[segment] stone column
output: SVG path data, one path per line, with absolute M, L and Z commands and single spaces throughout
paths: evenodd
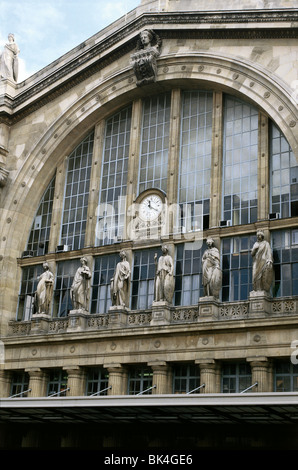
M 1 370 L 0 371 L 0 398 L 3 398 L 11 396 L 10 395 L 11 387 L 12 373 L 11 371 Z
M 108 395 L 123 395 L 127 394 L 127 372 L 125 368 L 120 364 L 116 364 L 111 366 L 107 365 L 103 366 L 108 370 L 109 375 L 109 379 L 108 386 L 112 388 L 108 390 Z
M 29 389 L 31 389 L 31 392 L 29 392 L 28 396 L 33 397 L 43 397 L 47 395 L 47 380 L 48 376 L 46 372 L 43 370 L 39 368 L 35 368 L 33 369 L 27 369 L 24 371 L 29 373 Z
M 152 389 L 152 394 L 169 394 L 171 393 L 171 389 L 169 387 L 169 382 L 168 378 L 169 372 L 169 368 L 165 361 L 161 361 L 163 362 L 155 363 L 148 363 L 148 366 L 152 368 L 153 373 L 152 386 L 156 385 L 156 388 Z
M 201 385 L 205 384 L 205 387 L 201 388 L 200 391 L 202 393 L 219 393 L 218 380 L 218 366 L 214 360 L 208 360 L 204 361 L 195 361 L 196 364 L 199 364 L 200 370 L 200 383 Z
M 212 145 L 211 168 L 211 177 L 210 200 L 210 214 L 209 227 L 217 227 L 221 218 L 221 214 L 222 208 L 221 209 L 222 179 L 222 163 L 223 141 L 222 119 L 223 113 L 223 101 L 222 92 L 214 92 L 213 97 L 213 113 L 212 136 Z
M 129 227 L 135 215 L 133 210 L 130 210 L 137 196 L 137 192 L 139 159 L 141 132 L 142 116 L 143 104 L 141 99 L 140 99 L 133 102 L 132 113 L 132 118 L 130 140 L 130 147 L 127 178 L 126 213 L 125 224 L 123 238 L 126 239 L 130 239 L 131 235 Z
M 252 374 L 252 385 L 257 382 L 258 384 L 257 386 L 252 388 L 250 392 L 269 392 L 271 388 L 270 383 L 271 385 L 270 374 L 270 364 L 267 359 L 268 358 L 264 358 L 252 359 L 248 358 L 247 361 L 250 362 Z
M 99 203 L 100 184 L 101 180 L 102 161 L 103 149 L 104 145 L 105 119 L 96 124 L 95 130 L 94 141 L 94 147 L 92 164 L 90 182 L 90 187 L 88 208 L 85 241 L 85 247 L 94 246 L 96 238 L 96 233 L 97 219 L 99 214 L 97 214 L 97 210 Z
M 67 392 L 67 396 L 83 396 L 85 395 L 86 383 L 86 375 L 85 370 L 78 366 L 70 366 L 72 367 L 68 367 L 62 368 L 67 371 L 68 377 L 67 384 L 67 388 L 71 388 Z
M 269 191 L 268 189 L 269 185 L 269 138 L 268 121 L 268 117 L 260 112 L 259 114 L 258 139 L 258 220 L 268 220 L 269 210 L 270 212 Z
M 169 157 L 167 187 L 167 202 L 170 209 L 167 213 L 168 220 L 166 221 L 167 225 L 166 230 L 169 234 L 173 232 L 173 228 L 176 226 L 177 216 L 178 215 L 176 211 L 178 207 L 177 205 L 178 197 L 178 182 L 180 150 L 180 144 L 181 100 L 181 89 L 173 89 L 171 96 L 171 113 L 169 139 Z
M 67 165 L 67 158 L 65 157 L 64 162 L 57 167 L 55 185 L 55 190 L 53 203 L 52 216 L 52 222 L 50 236 L 48 253 L 56 252 L 56 248 L 60 241 L 60 231 L 62 214 L 63 206 L 64 190 L 66 173 Z

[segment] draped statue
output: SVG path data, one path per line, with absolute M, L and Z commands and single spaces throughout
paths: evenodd
M 172 257 L 168 254 L 168 246 L 164 245 L 162 247 L 162 257 L 161 255 L 157 261 L 157 254 L 155 254 L 155 263 L 156 267 L 155 280 L 155 301 L 165 301 L 171 303 L 173 298 L 174 290 L 175 286 L 174 279 L 174 265 Z
M 45 262 L 43 265 L 44 271 L 38 278 L 38 282 L 37 289 L 35 293 L 35 314 L 49 314 L 49 308 L 52 297 L 53 291 L 54 281 L 54 277 L 53 273 L 49 269 L 49 265 Z
M 0 58 L 0 77 L 6 79 L 12 80 L 16 82 L 18 78 L 18 59 L 19 49 L 15 41 L 14 36 L 11 32 L 8 36 L 8 43 L 4 45 L 4 50 Z
M 90 289 L 91 270 L 87 265 L 87 259 L 83 256 L 80 261 L 82 266 L 77 269 L 71 288 L 70 294 L 73 306 L 73 309 L 78 310 L 83 310 L 88 311 L 89 307 Z
M 253 259 L 253 288 L 255 292 L 264 291 L 269 293 L 273 280 L 274 276 L 273 261 L 272 251 L 269 243 L 264 239 L 264 233 L 260 229 L 257 233 L 257 240 L 252 249 L 251 254 Z
M 214 241 L 211 237 L 206 240 L 207 248 L 204 253 L 202 259 L 202 269 L 204 292 L 205 296 L 212 296 L 218 299 L 220 290 L 222 286 L 222 272 L 220 266 L 220 258 L 219 251 L 214 245 Z
M 129 306 L 130 282 L 130 276 L 131 272 L 130 265 L 126 258 L 126 252 L 121 250 L 120 255 L 121 261 L 117 265 L 112 279 L 111 280 L 111 287 L 110 285 L 112 305 L 115 306 L 120 306 L 128 308 Z

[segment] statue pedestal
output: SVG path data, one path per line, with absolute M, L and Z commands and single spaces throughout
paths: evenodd
M 69 312 L 69 323 L 67 329 L 68 332 L 73 331 L 81 331 L 85 330 L 86 324 L 86 316 L 89 315 L 89 312 L 83 309 L 74 309 Z
M 269 293 L 265 291 L 251 291 L 249 294 L 249 318 L 256 318 L 263 317 L 271 311 L 270 306 L 271 298 Z
M 31 318 L 31 334 L 39 334 L 48 333 L 49 327 L 49 323 L 51 319 L 50 315 L 43 313 L 39 313 L 41 314 L 33 314 Z
M 109 313 L 108 322 L 109 327 L 114 328 L 119 328 L 123 327 L 127 325 L 127 317 L 130 312 L 131 311 L 127 308 L 123 306 L 112 306 L 109 308 L 108 315 Z
M 209 321 L 218 319 L 218 299 L 213 296 L 206 296 L 199 299 L 198 307 L 199 309 L 199 315 L 198 320 L 201 321 Z
M 170 324 L 171 318 L 171 304 L 170 304 L 166 301 L 154 301 L 152 305 L 152 318 L 150 324 L 151 326 L 155 326 L 166 325 Z

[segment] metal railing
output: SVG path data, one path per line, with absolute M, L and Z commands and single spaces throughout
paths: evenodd
M 197 387 L 194 389 L 186 393 L 189 394 L 190 394 L 200 389 L 205 387 L 205 384 L 200 385 L 199 387 Z
M 258 385 L 258 382 L 255 382 L 254 384 L 248 387 L 239 393 L 241 393 L 242 394 L 246 392 L 254 387 Z
M 13 395 L 8 398 L 13 398 L 24 395 L 25 393 L 33 391 L 31 390 L 33 389 L 30 389 L 23 391 Z

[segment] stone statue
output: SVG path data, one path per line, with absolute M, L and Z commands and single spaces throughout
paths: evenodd
M 155 279 L 155 301 L 165 301 L 171 304 L 173 297 L 175 285 L 174 280 L 174 266 L 172 257 L 168 253 L 168 247 L 163 244 L 162 249 L 163 256 L 162 254 L 157 261 L 157 254 L 154 256 L 156 268 Z
M 12 80 L 16 82 L 18 78 L 18 59 L 19 49 L 15 41 L 14 36 L 11 32 L 8 36 L 8 43 L 4 45 L 4 50 L 0 58 L 0 77 L 3 79 L 8 79 Z
M 73 306 L 73 309 L 78 310 L 83 310 L 88 311 L 89 307 L 90 285 L 91 273 L 90 269 L 87 265 L 87 259 L 83 256 L 80 261 L 81 263 L 81 267 L 77 269 L 70 292 L 70 294 Z
M 156 58 L 160 55 L 161 41 L 158 35 L 152 30 L 147 29 L 140 32 L 139 39 L 137 45 L 137 50 L 131 57 L 133 67 L 137 80 L 137 85 L 139 86 L 156 81 L 157 67 L 156 62 Z
M 219 251 L 214 245 L 214 241 L 211 237 L 206 240 L 207 248 L 204 253 L 202 259 L 202 269 L 204 292 L 205 296 L 212 296 L 218 299 L 220 290 L 222 286 L 222 272 L 220 266 L 220 258 Z
M 38 282 L 37 289 L 35 293 L 35 314 L 49 314 L 49 308 L 52 297 L 53 292 L 54 280 L 54 276 L 49 269 L 49 265 L 45 262 L 43 265 L 44 271 L 38 278 Z
M 264 292 L 269 292 L 272 284 L 274 275 L 273 262 L 273 257 L 271 248 L 269 243 L 264 239 L 264 233 L 260 229 L 257 233 L 257 240 L 254 245 L 251 252 L 253 260 L 253 288 L 255 292 L 266 291 Z
M 119 306 L 129 308 L 130 279 L 131 270 L 129 263 L 126 258 L 126 254 L 125 251 L 121 251 L 119 257 L 120 255 L 121 261 L 117 265 L 112 279 L 110 288 L 111 290 L 111 298 L 113 306 Z

